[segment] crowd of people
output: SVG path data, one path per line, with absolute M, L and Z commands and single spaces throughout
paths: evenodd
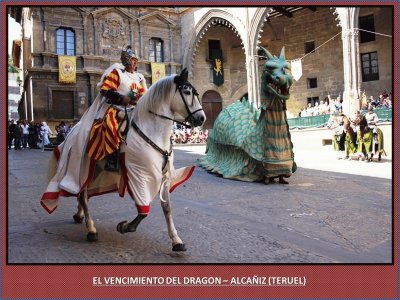
M 42 149 L 46 146 L 51 145 L 50 137 L 55 134 L 58 142 L 62 142 L 65 138 L 65 137 L 71 129 L 73 125 L 72 123 L 67 126 L 63 121 L 55 127 L 55 133 L 53 132 L 45 121 L 41 122 L 35 122 L 33 121 L 29 122 L 26 120 L 9 120 L 8 125 L 8 132 L 7 136 L 8 140 L 8 149 L 14 148 L 15 150 L 30 149 Z
M 342 108 L 342 103 L 343 101 L 340 96 L 335 99 L 331 99 L 328 95 L 321 104 L 317 101 L 313 103 L 308 103 L 308 106 L 301 109 L 298 115 L 300 117 L 306 117 L 322 115 L 328 115 L 338 113 Z M 392 94 L 384 90 L 380 96 L 376 98 L 372 96 L 367 98 L 364 91 L 362 94 L 361 101 L 361 110 L 368 110 L 369 107 L 378 108 L 392 108 Z
M 29 122 L 26 120 L 17 120 L 19 121 L 9 120 L 8 129 L 8 149 L 11 149 L 13 145 L 15 150 L 28 149 L 42 149 L 46 146 L 51 145 L 50 137 L 55 137 L 58 143 L 64 142 L 63 141 L 74 125 L 73 123 L 66 124 L 64 121 L 55 126 L 54 131 L 50 129 L 50 128 L 46 122 Z M 206 143 L 208 136 L 208 130 L 204 130 L 198 127 L 190 129 L 174 123 L 171 139 L 174 144 L 185 144 Z
M 171 141 L 175 144 L 187 144 L 206 143 L 208 136 L 208 130 L 206 129 L 204 130 L 198 127 L 190 129 L 191 128 L 186 128 L 178 124 L 174 123 L 173 130 L 173 132 L 171 136 Z
M 313 104 L 308 102 L 308 106 L 301 109 L 299 113 L 299 117 L 305 117 L 322 115 L 326 115 L 333 114 L 339 112 L 342 108 L 342 101 L 339 96 L 335 99 L 331 101 L 330 97 L 326 97 L 324 101 L 323 101 L 320 105 L 318 101 Z
M 392 95 L 389 91 L 389 94 L 386 90 L 382 92 L 382 94 L 377 98 L 372 97 L 374 96 L 370 96 L 368 100 L 364 92 L 362 98 L 362 110 L 366 110 L 370 107 L 377 108 L 392 108 Z
M 356 154 L 356 158 L 368 162 L 372 160 L 373 153 L 377 152 L 373 145 L 378 142 L 378 131 L 377 124 L 379 120 L 378 116 L 374 111 L 374 107 L 370 106 L 368 108 L 368 112 L 363 115 L 358 109 L 352 117 L 348 118 L 341 110 L 337 113 L 332 114 L 328 122 L 327 127 L 332 129 L 334 150 L 338 152 L 338 159 L 345 159 L 352 160 L 353 154 Z M 380 152 L 379 154 L 379 160 L 380 158 Z

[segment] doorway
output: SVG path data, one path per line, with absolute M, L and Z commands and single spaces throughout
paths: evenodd
M 211 129 L 217 117 L 221 111 L 222 109 L 222 99 L 219 93 L 215 91 L 210 90 L 206 92 L 205 92 L 202 98 L 202 106 L 207 119 L 203 126 L 204 129 Z

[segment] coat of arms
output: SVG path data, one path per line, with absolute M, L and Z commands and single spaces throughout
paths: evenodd
M 117 19 L 113 17 L 107 17 L 104 23 L 104 26 L 103 37 L 106 38 L 114 39 L 124 35 L 124 25 L 122 21 Z

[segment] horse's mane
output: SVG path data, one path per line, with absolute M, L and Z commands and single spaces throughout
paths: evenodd
M 134 116 L 138 117 L 145 114 L 143 113 L 151 111 L 156 112 L 158 107 L 164 103 L 169 99 L 171 92 L 172 87 L 174 83 L 174 77 L 177 75 L 171 75 L 165 77 L 161 79 L 151 86 L 145 94 L 141 97 L 136 106 L 134 110 Z

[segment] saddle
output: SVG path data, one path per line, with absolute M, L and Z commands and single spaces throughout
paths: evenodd
M 118 127 L 118 130 L 124 138 L 125 139 L 129 129 L 128 119 L 129 121 L 128 115 L 134 108 L 135 107 L 130 105 L 128 106 L 122 106 L 114 105 L 112 106 L 118 110 L 117 116 L 121 121 Z M 112 172 L 119 172 L 120 168 L 119 157 L 120 159 L 120 147 L 117 148 L 119 149 L 115 151 L 106 157 L 106 163 L 104 169 L 104 170 Z

